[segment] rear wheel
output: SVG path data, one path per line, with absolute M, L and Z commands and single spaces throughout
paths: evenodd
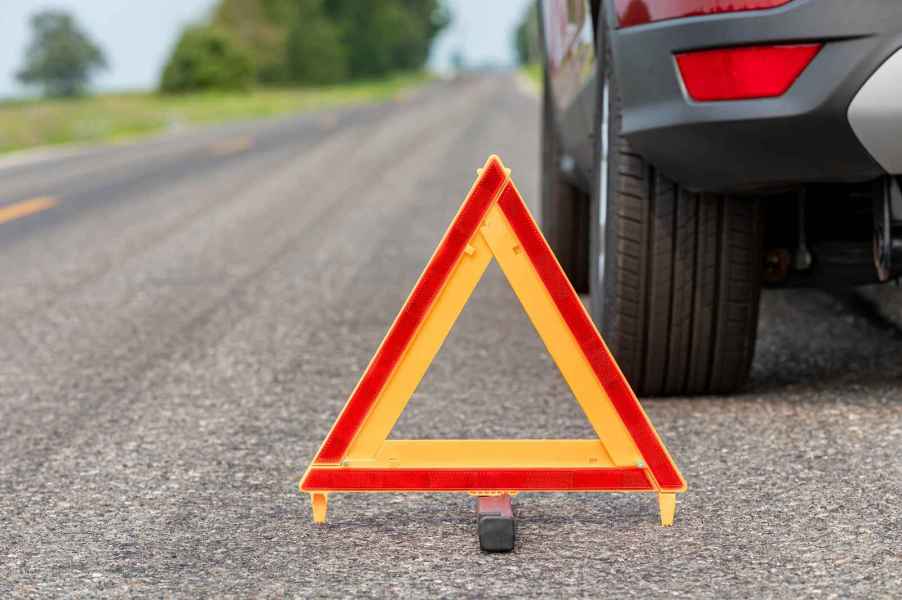
M 589 234 L 588 230 L 589 216 L 589 196 L 567 181 L 561 172 L 562 164 L 566 159 L 560 143 L 560 138 L 555 121 L 552 93 L 548 76 L 546 71 L 544 78 L 542 146 L 542 176 L 541 221 L 543 233 L 572 284 L 578 292 L 588 292 Z
M 760 288 L 761 242 L 761 217 L 756 200 L 687 191 L 646 162 L 620 134 L 621 116 L 616 81 L 608 68 L 610 54 L 600 34 L 599 95 L 595 131 L 595 170 L 591 206 L 591 312 L 604 338 L 637 394 L 648 396 L 732 392 L 746 382 L 754 351 Z

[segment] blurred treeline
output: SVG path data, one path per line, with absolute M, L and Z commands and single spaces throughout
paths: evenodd
M 437 33 L 449 23 L 449 16 L 441 0 L 221 0 L 208 23 L 189 27 L 181 36 L 163 72 L 160 88 L 165 92 L 181 92 L 216 89 L 245 89 L 255 84 L 275 86 L 334 83 L 356 79 L 381 77 L 394 72 L 422 69 L 427 59 L 431 44 Z
M 521 65 L 529 65 L 539 63 L 541 59 L 541 52 L 540 39 L 538 2 L 532 2 L 527 9 L 522 18 L 514 34 L 514 44 L 518 59 Z

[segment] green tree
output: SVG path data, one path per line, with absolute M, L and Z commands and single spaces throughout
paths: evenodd
M 515 31 L 514 38 L 514 43 L 518 59 L 521 64 L 525 65 L 534 63 L 540 61 L 541 51 L 539 44 L 539 22 L 538 7 L 537 3 L 532 3 L 530 7 L 524 15 L 523 19 Z
M 299 0 L 288 32 L 286 44 L 285 72 L 287 80 L 294 83 L 332 83 L 344 80 L 348 75 L 348 64 L 346 48 L 341 41 L 339 29 L 332 20 L 327 17 L 322 8 L 323 4 L 322 0 Z
M 352 78 L 380 76 L 396 70 L 411 70 L 421 68 L 425 64 L 433 38 L 450 21 L 441 0 L 221 0 L 214 14 L 213 23 L 230 32 L 251 57 L 256 67 L 258 80 L 264 83 L 320 83 Z
M 263 83 L 281 83 L 287 81 L 286 62 L 286 48 L 289 29 L 298 12 L 298 6 L 306 0 L 221 0 L 214 13 L 212 24 L 230 33 L 239 45 L 253 61 L 258 80 Z
M 212 26 L 196 26 L 185 29 L 164 70 L 160 86 L 162 93 L 179 93 L 191 91 L 218 90 L 246 90 L 254 83 L 254 67 L 253 62 L 246 52 L 237 45 L 229 33 Z
M 24 65 L 17 74 L 18 80 L 26 84 L 37 84 L 43 87 L 45 95 L 56 97 L 70 97 L 80 95 L 88 84 L 93 73 L 106 67 L 107 63 L 102 50 L 83 32 L 70 14 L 60 11 L 48 10 L 35 14 L 30 21 L 32 38 L 26 50 Z
M 378 2 L 361 2 L 357 0 L 331 0 L 324 5 L 327 13 L 341 29 L 343 45 L 348 48 L 350 73 L 352 77 L 368 77 L 384 75 L 394 70 L 409 70 L 421 68 L 427 60 L 432 41 L 439 31 L 449 23 L 449 16 L 442 3 L 437 0 L 382 0 Z

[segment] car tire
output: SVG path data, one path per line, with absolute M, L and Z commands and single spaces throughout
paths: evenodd
M 547 70 L 544 75 L 542 147 L 542 171 L 541 222 L 543 234 L 575 289 L 581 293 L 588 292 L 589 236 L 588 228 L 589 218 L 589 196 L 566 180 L 560 168 L 564 157 L 555 120 L 552 94 Z
M 754 352 L 761 281 L 762 221 L 758 203 L 753 199 L 689 191 L 667 177 L 643 159 L 620 133 L 622 118 L 615 79 L 604 34 L 599 36 L 597 115 L 595 121 L 595 154 L 591 210 L 590 242 L 591 264 L 590 291 L 591 313 L 609 347 L 636 393 L 643 396 L 721 394 L 735 391 L 747 381 Z

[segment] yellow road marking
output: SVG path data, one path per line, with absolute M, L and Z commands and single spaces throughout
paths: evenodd
M 58 199 L 54 197 L 46 196 L 34 198 L 6 206 L 0 206 L 0 223 L 4 223 L 36 213 L 46 210 L 58 204 Z
M 209 148 L 211 153 L 215 156 L 224 156 L 243 152 L 253 147 L 254 141 L 251 137 L 244 136 L 236 138 L 223 140 L 212 144 Z

